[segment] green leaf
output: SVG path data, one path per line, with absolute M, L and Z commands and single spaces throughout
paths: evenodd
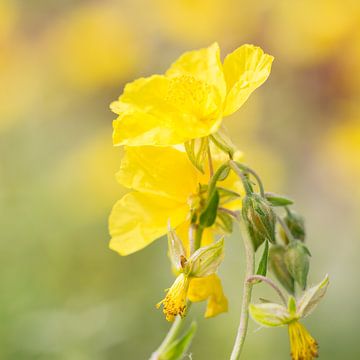
M 291 205 L 294 203 L 293 200 L 290 199 L 283 195 L 280 195 L 273 193 L 268 192 L 264 194 L 269 203 L 273 206 L 284 206 Z
M 257 275 L 267 276 L 266 275 L 267 271 L 268 257 L 269 249 L 269 245 L 268 241 L 265 241 L 265 244 L 263 253 L 260 261 L 258 266 Z
M 207 155 L 207 149 L 209 144 L 208 137 L 202 137 L 204 138 L 195 139 L 185 142 L 185 148 L 189 159 L 192 163 L 200 172 L 204 173 L 204 165 Z
M 191 344 L 193 338 L 195 334 L 197 327 L 197 326 L 196 322 L 192 322 L 192 323 L 182 337 L 178 339 L 171 343 L 167 349 L 161 354 L 159 359 L 164 360 L 179 360 L 183 359 Z
M 200 215 L 199 219 L 200 223 L 201 226 L 205 227 L 209 227 L 213 225 L 216 219 L 217 215 L 217 211 L 219 203 L 219 192 L 215 189 L 208 201 L 204 210 Z

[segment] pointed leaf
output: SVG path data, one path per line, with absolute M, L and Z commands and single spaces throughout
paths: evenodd
M 215 190 L 212 194 L 204 210 L 200 215 L 199 222 L 200 220 L 200 225 L 204 227 L 209 227 L 213 225 L 216 219 L 218 206 L 219 204 L 219 194 L 217 190 Z
M 294 203 L 293 200 L 290 199 L 283 195 L 280 195 L 273 193 L 268 192 L 264 194 L 269 203 L 273 206 L 284 206 L 291 205 Z
M 268 258 L 269 248 L 269 244 L 267 240 L 265 242 L 264 250 L 261 259 L 259 263 L 257 273 L 255 274 L 259 275 L 266 276 L 267 272 Z
M 168 348 L 161 354 L 159 358 L 162 360 L 179 360 L 183 359 L 191 344 L 193 338 L 196 332 L 197 326 L 196 322 L 192 322 L 192 323 L 185 333 L 184 333 L 182 337 L 177 340 L 176 340 L 170 344 Z

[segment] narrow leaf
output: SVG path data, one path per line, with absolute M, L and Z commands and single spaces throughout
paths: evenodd
M 265 241 L 265 244 L 263 253 L 260 261 L 258 267 L 257 271 L 257 275 L 259 275 L 266 276 L 267 272 L 268 261 L 269 245 L 268 241 Z
M 192 323 L 183 336 L 171 343 L 167 349 L 159 356 L 163 360 L 179 360 L 183 359 L 191 344 L 193 338 L 195 334 L 197 327 L 197 326 L 196 322 L 192 322 Z
M 290 199 L 283 195 L 280 195 L 273 193 L 268 192 L 264 194 L 269 203 L 273 206 L 284 206 L 291 205 L 294 203 L 293 200 Z
M 213 225 L 216 219 L 218 206 L 219 204 L 219 194 L 217 190 L 215 190 L 212 194 L 204 210 L 200 215 L 200 225 L 204 227 L 209 227 Z

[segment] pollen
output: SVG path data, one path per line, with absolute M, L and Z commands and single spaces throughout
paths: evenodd
M 214 90 L 213 90 L 211 86 L 204 82 L 194 78 L 193 76 L 187 75 L 183 75 L 171 78 L 166 98 L 166 101 L 170 103 L 177 108 L 194 114 L 200 117 L 203 115 L 204 111 L 210 107 L 212 108 L 211 103 Z
M 291 356 L 293 360 L 311 360 L 318 357 L 318 345 L 314 338 L 310 334 L 302 324 L 296 321 L 289 324 L 289 333 L 291 352 Z
M 188 277 L 181 273 L 176 279 L 163 300 L 157 304 L 157 309 L 163 304 L 163 311 L 168 321 L 173 321 L 177 315 L 184 317 L 186 310 L 187 297 L 190 281 Z

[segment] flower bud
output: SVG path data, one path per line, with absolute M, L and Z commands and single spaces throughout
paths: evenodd
M 300 215 L 293 211 L 288 211 L 288 213 L 284 218 L 284 220 L 294 238 L 303 241 L 305 240 L 306 233 L 305 232 L 305 227 L 304 218 Z M 281 235 L 286 244 L 288 244 L 289 240 L 285 232 L 282 229 L 281 234 Z
M 254 193 L 246 196 L 243 200 L 242 214 L 248 229 L 250 237 L 251 237 L 255 251 L 266 239 L 271 242 L 275 244 L 275 230 L 276 216 L 274 211 L 271 206 L 267 201 L 267 200 Z
M 278 280 L 289 293 L 294 293 L 294 280 L 289 272 L 285 263 L 285 247 L 280 245 L 272 246 L 269 252 L 269 264 L 271 269 L 275 276 Z
M 296 240 L 288 245 L 285 254 L 285 263 L 289 272 L 296 282 L 300 285 L 302 289 L 306 289 L 307 277 L 309 269 L 309 255 L 310 255 L 309 251 L 306 247 L 300 240 Z
M 214 274 L 217 270 L 224 257 L 224 242 L 223 237 L 222 239 L 208 246 L 199 248 L 190 258 L 188 262 L 186 267 L 186 271 L 190 276 L 195 277 L 205 277 Z

